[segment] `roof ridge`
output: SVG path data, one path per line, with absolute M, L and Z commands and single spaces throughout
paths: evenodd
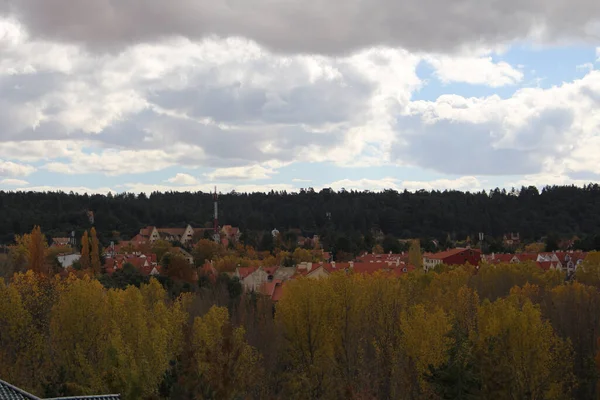
M 7 382 L 0 379 L 0 384 L 4 385 L 24 396 L 32 400 L 43 400 L 38 397 L 19 388 Z

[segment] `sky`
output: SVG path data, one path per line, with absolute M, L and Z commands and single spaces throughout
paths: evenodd
M 338 190 L 476 190 L 600 182 L 600 3 L 596 0 L 413 1 L 375 0 L 222 0 L 96 0 L 80 2 L 69 0 L 0 0 L 0 190 L 66 191 L 100 193 L 218 190 L 243 192 L 332 188 Z

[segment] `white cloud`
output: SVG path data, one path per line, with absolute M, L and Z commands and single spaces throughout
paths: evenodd
M 507 188 L 512 187 L 516 188 L 534 186 L 541 190 L 544 186 L 563 185 L 573 185 L 581 187 L 593 183 L 600 183 L 600 179 L 587 180 L 579 179 L 573 179 L 567 175 L 548 173 L 540 173 L 542 174 L 527 175 L 518 180 L 506 182 L 503 186 Z
M 172 183 L 179 185 L 194 185 L 198 183 L 198 180 L 194 177 L 188 174 L 182 173 L 178 173 L 173 177 L 168 179 L 167 182 Z
M 491 56 L 462 56 L 432 55 L 425 57 L 426 62 L 430 64 L 435 70 L 435 74 L 443 83 L 460 82 L 487 85 L 493 87 L 497 87 L 515 84 L 521 82 L 524 76 L 520 70 L 514 68 L 506 62 L 494 62 Z
M 473 176 L 466 176 L 454 179 L 440 179 L 429 181 L 410 181 L 406 180 L 401 183 L 401 187 L 410 191 L 416 191 L 421 189 L 428 190 L 451 190 L 474 191 L 478 191 L 483 189 L 482 185 L 479 179 Z
M 376 192 L 388 189 L 398 190 L 398 180 L 390 177 L 379 179 L 360 179 L 356 180 L 348 179 L 339 180 L 323 186 L 325 188 L 330 188 L 334 190 L 339 190 L 343 189 L 348 190 L 355 190 L 362 191 L 367 190 Z
M 209 173 L 205 173 L 204 176 L 211 180 L 258 180 L 269 179 L 273 174 L 277 173 L 274 169 L 265 167 L 258 165 L 252 165 L 254 166 L 242 167 L 234 167 L 217 169 Z
M 578 80 L 549 88 L 526 88 L 518 90 L 512 97 L 505 99 L 495 96 L 480 98 L 467 98 L 456 95 L 442 95 L 435 101 L 414 101 L 409 106 L 409 117 L 398 119 L 398 139 L 392 151 L 392 158 L 407 164 L 459 175 L 489 175 L 538 174 L 560 165 L 562 175 L 577 172 L 595 172 L 600 161 L 600 140 L 595 137 L 600 125 L 600 71 L 594 70 Z
M 94 188 L 90 188 L 82 186 L 56 186 L 45 185 L 41 186 L 25 186 L 12 189 L 10 191 L 22 191 L 26 192 L 30 191 L 37 192 L 55 192 L 60 191 L 66 193 L 71 193 L 69 192 L 84 194 L 84 193 L 91 194 L 101 194 L 105 195 L 109 193 L 118 193 L 113 190 L 107 187 Z
M 582 65 L 577 65 L 576 68 L 578 70 L 590 71 L 594 69 L 594 67 L 593 63 L 589 62 L 588 63 L 580 64 Z
M 4 179 L 0 180 L 0 185 L 13 186 L 24 186 L 29 184 L 27 181 L 18 179 L 6 178 L 8 179 Z
M 345 167 L 409 165 L 457 176 L 522 175 L 556 174 L 567 177 L 582 173 L 595 173 L 600 162 L 600 139 L 595 139 L 600 125 L 600 71 L 589 71 L 582 79 L 548 88 L 522 88 L 510 97 L 467 97 L 450 93 L 439 96 L 435 101 L 410 100 L 416 91 L 424 85 L 415 70 L 423 59 L 431 64 L 442 81 L 484 84 L 494 87 L 524 83 L 521 69 L 490 58 L 490 54 L 499 54 L 503 49 L 477 43 L 475 50 L 457 55 L 429 54 L 379 46 L 337 57 L 275 53 L 250 40 L 223 36 L 192 40 L 181 37 L 162 37 L 155 42 L 132 43 L 120 52 L 96 53 L 67 40 L 53 42 L 27 30 L 13 20 L 0 20 L 0 158 L 10 165 L 11 176 L 26 176 L 36 170 L 28 163 L 43 162 L 43 168 L 57 174 L 104 174 L 112 177 L 157 171 L 174 166 L 211 168 L 205 176 L 209 181 L 269 180 L 277 173 L 286 181 L 282 167 L 298 162 L 327 163 Z M 349 180 L 333 182 L 340 187 L 376 189 L 391 185 L 396 188 L 420 184 L 434 188 L 477 187 L 477 181 L 403 182 L 392 180 L 361 180 L 349 175 Z M 167 183 L 196 188 L 200 181 L 188 175 L 172 177 Z
M 34 172 L 36 169 L 35 167 L 28 165 L 16 163 L 10 161 L 6 161 L 0 160 L 0 176 L 7 176 L 11 177 L 20 176 L 27 176 Z
M 292 182 L 303 183 L 309 183 L 313 181 L 310 179 L 306 179 L 294 178 L 293 177 Z
M 596 55 L 597 59 L 596 62 L 600 62 L 600 47 L 597 47 L 596 50 Z

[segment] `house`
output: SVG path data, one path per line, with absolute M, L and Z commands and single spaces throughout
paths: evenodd
M 241 235 L 240 229 L 236 227 L 232 227 L 231 225 L 224 225 L 221 229 L 221 233 L 227 241 L 228 243 L 230 242 L 234 244 L 239 242 Z
M 0 399 L 3 400 L 43 400 L 43 399 L 31 394 L 8 383 L 0 380 Z M 65 399 L 74 400 L 86 399 L 90 400 L 92 399 L 105 400 L 117 400 L 121 398 L 120 394 L 112 394 L 108 395 L 98 395 L 86 396 L 64 397 L 53 398 L 52 400 L 67 400 Z
M 64 268 L 68 268 L 72 266 L 74 262 L 79 261 L 80 257 L 81 259 L 81 254 L 76 253 L 73 253 L 69 254 L 59 254 L 57 257 L 58 261 L 61 265 Z
M 263 284 L 269 281 L 270 276 L 272 281 L 274 272 L 266 268 L 260 267 L 238 267 L 233 275 L 239 278 L 245 291 L 253 292 L 258 291 Z
M 276 303 L 282 298 L 283 288 L 287 281 L 277 280 L 277 279 L 271 282 L 267 282 L 262 285 L 260 289 L 260 293 L 268 297 L 275 303 Z
M 71 246 L 72 242 L 71 238 L 67 237 L 55 237 L 53 238 L 52 239 L 52 243 L 49 247 L 64 247 Z
M 144 240 L 154 244 L 155 241 L 160 239 L 172 242 L 177 241 L 185 245 L 193 241 L 192 240 L 194 235 L 194 230 L 189 224 L 183 228 L 158 228 L 153 226 L 149 226 L 140 230 L 139 237 L 136 236 L 137 240 Z
M 107 274 L 111 274 L 115 271 L 123 268 L 124 265 L 128 263 L 132 265 L 145 276 L 155 276 L 160 275 L 161 269 L 157 262 L 155 254 L 144 254 L 136 253 L 134 254 L 127 254 L 125 255 L 119 254 L 114 257 L 107 257 L 105 260 L 104 268 Z
M 481 250 L 469 248 L 456 248 L 442 252 L 424 255 L 423 260 L 423 264 L 426 271 L 440 264 L 451 265 L 462 265 L 468 263 L 475 266 L 479 265 L 482 259 Z
M 483 256 L 483 259 L 487 262 L 491 264 L 508 263 L 514 263 L 519 262 L 517 258 L 516 258 L 514 254 L 504 253 L 497 254 L 493 253 L 491 255 L 487 255 Z
M 512 233 L 504 234 L 503 237 L 503 245 L 509 247 L 513 246 L 517 246 L 520 242 L 520 237 L 519 233 L 515 233 L 511 232 Z

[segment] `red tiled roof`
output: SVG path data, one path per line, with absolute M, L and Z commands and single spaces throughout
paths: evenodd
M 534 253 L 522 253 L 514 255 L 517 257 L 520 262 L 531 261 L 536 261 L 538 256 L 538 254 Z
M 145 236 L 150 236 L 152 232 L 155 227 L 153 226 L 148 226 L 148 227 L 140 229 L 140 235 Z
M 186 228 L 157 228 L 158 232 L 161 233 L 174 236 L 182 236 L 184 233 Z
M 241 279 L 245 279 L 246 277 L 254 272 L 259 268 L 255 267 L 238 267 L 238 273 Z
M 283 282 L 280 284 L 275 286 L 275 288 L 271 297 L 272 301 L 276 302 L 280 300 L 283 292 L 283 287 L 286 283 L 287 282 Z
M 446 258 L 460 253 L 466 250 L 471 251 L 478 253 L 480 253 L 479 249 L 455 248 L 441 252 L 435 253 L 428 256 L 427 257 L 431 259 L 437 259 L 442 260 Z
M 537 265 L 542 269 L 545 271 L 547 271 L 551 269 L 552 268 L 556 268 L 557 264 L 556 262 L 548 261 L 545 261 L 541 262 L 537 262 Z

